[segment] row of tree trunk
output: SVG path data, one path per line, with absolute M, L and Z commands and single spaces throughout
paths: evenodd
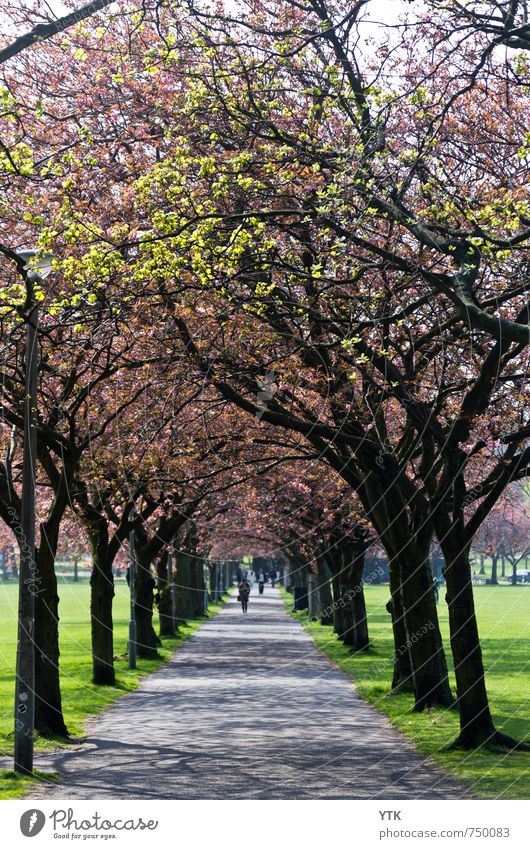
M 449 611 L 450 635 L 457 687 L 457 701 L 453 697 L 449 684 L 447 665 L 440 630 L 429 559 L 430 536 L 404 537 L 389 558 L 389 580 L 390 598 L 386 608 L 391 616 L 394 641 L 394 667 L 391 687 L 393 692 L 413 692 L 415 710 L 420 711 L 427 707 L 449 707 L 456 704 L 460 713 L 461 734 L 456 744 L 470 748 L 488 742 L 499 744 L 511 742 L 496 731 L 491 718 L 485 684 L 481 649 L 475 614 L 469 563 L 469 552 L 463 542 L 458 543 L 448 532 L 442 547 L 445 563 L 446 595 Z M 363 542 L 343 538 L 313 559 L 316 564 L 315 588 L 318 615 L 322 625 L 333 625 L 338 638 L 355 651 L 368 651 L 370 646 L 363 583 L 365 559 Z M 295 597 L 295 608 L 314 608 L 308 595 L 306 559 L 296 556 L 291 547 L 287 582 Z
M 169 554 L 170 546 L 164 547 L 153 563 L 152 550 L 141 535 L 136 538 L 135 555 L 135 613 L 137 625 L 137 656 L 141 658 L 157 658 L 162 637 L 171 637 L 177 635 L 179 626 L 206 613 L 209 599 L 203 559 L 191 551 L 181 551 L 175 556 Z M 35 727 L 38 732 L 47 736 L 68 736 L 68 730 L 63 716 L 59 671 L 59 594 L 54 565 L 60 523 L 48 522 L 41 530 L 41 539 L 46 541 L 37 552 L 38 591 L 36 595 L 36 622 L 35 631 L 36 653 L 36 704 Z M 116 684 L 112 612 L 114 593 L 113 563 L 122 540 L 110 534 L 107 519 L 92 515 L 88 529 L 92 552 L 92 569 L 90 583 L 90 605 L 92 652 L 92 683 L 112 686 Z M 153 622 L 155 606 L 159 611 L 160 633 L 156 633 Z

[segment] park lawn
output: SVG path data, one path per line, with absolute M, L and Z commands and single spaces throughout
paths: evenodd
M 148 660 L 138 658 L 137 670 L 129 670 L 126 653 L 129 613 L 129 591 L 125 581 L 117 581 L 114 603 L 114 647 L 117 682 L 115 687 L 104 687 L 91 684 L 91 662 L 89 588 L 88 579 L 75 583 L 67 579 L 59 585 L 60 605 L 60 659 L 63 706 L 67 727 L 73 738 L 81 736 L 87 718 L 100 712 L 122 695 L 136 688 L 141 678 L 156 669 L 170 657 L 174 649 L 195 632 L 205 619 L 188 620 L 187 625 L 181 628 L 179 637 L 175 639 L 163 638 L 163 646 L 159 649 L 160 659 Z M 13 712 L 18 588 L 14 582 L 0 585 L 0 755 L 12 757 L 13 749 Z M 34 779 L 20 776 L 9 770 L 0 770 L 0 799 L 20 797 Z M 35 751 L 69 745 L 64 739 L 46 739 L 36 736 Z M 210 604 L 207 617 L 215 615 L 223 604 Z
M 388 695 L 392 674 L 392 655 L 394 650 L 389 616 L 385 608 L 388 595 L 388 586 L 366 586 L 366 597 L 371 645 L 371 651 L 354 653 L 337 640 L 331 627 L 308 621 L 307 613 L 293 613 L 313 638 L 318 648 L 352 678 L 359 694 L 388 716 L 391 722 L 411 739 L 422 754 L 430 756 L 469 787 L 472 795 L 479 798 L 530 799 L 530 753 L 483 750 L 468 752 L 448 749 L 458 735 L 458 716 L 455 710 L 438 710 L 418 715 L 412 712 L 410 695 Z M 476 606 L 487 674 L 486 680 L 495 726 L 518 740 L 528 740 L 530 728 L 529 716 L 530 586 L 480 586 L 475 588 Z M 453 688 L 454 680 L 449 638 L 447 607 L 442 601 L 442 591 L 438 608 Z M 285 601 L 290 611 L 293 598 L 282 590 Z

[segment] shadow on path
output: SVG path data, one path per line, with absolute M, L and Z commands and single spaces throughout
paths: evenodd
M 263 597 L 253 593 L 246 617 L 233 597 L 219 614 L 177 650 L 168 664 L 145 679 L 138 690 L 123 698 L 101 716 L 80 748 L 36 756 L 36 768 L 61 773 L 60 782 L 38 784 L 27 798 L 66 799 L 242 799 L 356 799 L 467 798 L 467 790 L 428 761 L 377 711 L 357 697 L 349 680 L 320 653 L 301 626 L 287 615 L 278 591 L 267 587 Z

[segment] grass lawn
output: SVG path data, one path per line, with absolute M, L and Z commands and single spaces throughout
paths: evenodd
M 89 584 L 87 580 L 76 583 L 66 580 L 60 583 L 60 660 L 63 709 L 67 726 L 73 737 L 82 735 L 84 722 L 89 716 L 99 712 L 123 694 L 136 688 L 140 678 L 153 671 L 169 658 L 173 650 L 200 627 L 204 619 L 190 620 L 177 639 L 164 638 L 159 660 L 138 660 L 138 668 L 130 671 L 125 654 L 128 636 L 129 592 L 125 581 L 117 581 L 114 603 L 114 653 L 120 658 L 116 661 L 117 683 L 113 688 L 91 685 L 91 660 L 89 598 Z M 11 756 L 13 751 L 13 718 L 18 586 L 13 582 L 0 585 L 0 754 Z M 33 779 L 19 776 L 10 770 L 0 770 L 0 799 L 20 797 Z M 64 741 L 37 738 L 35 744 L 36 751 L 65 744 Z M 210 617 L 219 611 L 221 604 L 211 604 L 208 613 Z
M 456 711 L 432 711 L 422 714 L 412 713 L 410 696 L 388 696 L 392 673 L 393 640 L 389 616 L 385 609 L 388 593 L 388 586 L 365 587 L 372 649 L 368 652 L 353 653 L 335 638 L 332 628 L 308 621 L 306 613 L 293 613 L 311 635 L 320 649 L 354 680 L 359 694 L 388 716 L 391 722 L 411 739 L 421 753 L 431 756 L 444 768 L 466 783 L 474 796 L 487 798 L 530 799 L 530 753 L 509 753 L 504 750 L 464 752 L 447 748 L 458 735 L 458 716 Z M 493 715 L 497 728 L 519 740 L 528 740 L 530 729 L 529 716 L 530 586 L 475 587 L 476 605 L 487 677 L 487 686 Z M 442 589 L 438 609 L 453 686 L 454 680 L 449 642 L 447 607 L 442 601 Z M 287 605 L 290 610 L 293 598 L 282 590 Z
M 486 579 L 490 579 L 492 570 L 492 562 L 491 558 L 485 558 L 484 563 L 484 574 L 480 574 L 481 565 L 479 555 L 472 553 L 474 558 L 472 561 L 472 571 L 475 572 L 480 583 L 485 583 Z M 505 561 L 505 577 L 502 576 L 502 566 L 501 559 L 499 556 L 497 564 L 497 579 L 500 585 L 511 584 L 512 578 L 512 567 L 508 560 Z M 516 565 L 516 570 L 520 571 L 528 569 L 528 563 L 530 558 L 524 558 Z

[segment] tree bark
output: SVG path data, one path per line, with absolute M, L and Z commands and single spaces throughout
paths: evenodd
M 447 707 L 453 703 L 448 677 L 447 667 L 439 623 L 429 558 L 432 529 L 422 514 L 416 514 L 404 498 L 396 482 L 384 488 L 381 481 L 369 479 L 363 491 L 363 499 L 369 503 L 370 517 L 378 531 L 390 562 L 390 571 L 393 619 L 395 640 L 401 640 L 400 627 L 402 614 L 406 641 L 397 643 L 395 657 L 398 662 L 408 650 L 416 711 L 435 706 Z M 401 678 L 401 674 L 394 671 L 394 680 Z
M 204 571 L 202 558 L 194 554 L 191 561 L 191 576 L 192 598 L 192 608 L 194 617 L 199 617 L 205 615 L 205 590 Z
M 191 579 L 190 570 L 190 557 L 185 553 L 179 552 L 177 556 L 176 567 L 176 615 L 178 624 L 185 624 L 188 618 L 193 618 L 193 609 L 190 588 Z M 211 563 L 211 578 L 214 582 L 217 578 L 217 566 Z M 212 594 L 215 600 L 215 590 L 216 584 L 212 582 Z
M 59 673 L 59 614 L 58 610 L 59 600 L 56 575 L 54 567 L 60 520 L 42 522 L 40 538 L 41 542 L 36 554 L 36 575 L 38 582 L 35 600 L 35 729 L 44 736 L 67 736 L 68 732 L 63 715 Z
M 407 648 L 407 634 L 405 624 L 405 617 L 401 594 L 399 563 L 392 558 L 389 563 L 389 579 L 390 599 L 385 607 L 391 616 L 394 642 L 392 693 L 396 694 L 400 693 L 413 692 L 413 682 L 411 661 L 409 652 Z
M 490 583 L 494 585 L 498 585 L 497 570 L 498 554 L 492 554 L 492 567 Z
M 113 628 L 112 608 L 114 595 L 114 579 L 112 571 L 113 562 L 120 545 L 117 533 L 109 541 L 109 521 L 102 511 L 98 495 L 95 496 L 95 503 L 91 501 L 89 491 L 82 482 L 78 481 L 78 517 L 88 535 L 92 559 L 92 567 L 90 581 L 91 595 L 90 602 L 92 669 L 92 682 L 99 685 L 111 686 L 115 684 Z
M 215 602 L 219 601 L 218 597 L 219 595 L 218 586 L 219 588 L 219 573 L 218 575 L 219 564 L 214 561 L 210 562 L 210 592 L 209 594 L 212 601 Z M 182 572 L 186 571 L 187 566 L 183 561 L 182 566 Z M 183 559 L 186 555 L 182 555 Z
M 445 526 L 440 536 L 446 563 L 445 573 L 451 638 L 451 645 L 454 662 L 457 691 L 457 701 L 460 714 L 460 734 L 456 744 L 465 748 L 474 748 L 497 737 L 491 716 L 486 688 L 482 654 L 475 612 L 468 546 Z
M 333 600 L 331 586 L 331 573 L 324 556 L 317 556 L 317 576 L 320 612 L 320 624 L 329 626 L 333 624 Z
M 335 550 L 330 557 L 329 562 L 331 574 L 331 584 L 333 592 L 333 629 L 339 640 L 344 640 L 345 624 L 345 615 L 344 613 L 345 601 L 343 597 L 344 587 L 341 577 L 341 570 L 342 566 L 340 553 Z
M 454 703 L 449 685 L 447 667 L 439 624 L 431 571 L 429 563 L 429 544 L 422 545 L 417 541 L 409 541 L 408 545 L 403 546 L 399 557 L 401 578 L 401 592 L 405 614 L 405 624 L 412 671 L 416 711 L 437 706 L 447 707 Z
M 156 583 L 150 569 L 150 560 L 144 556 L 141 547 L 137 546 L 136 559 L 136 598 L 135 609 L 137 628 L 137 653 L 140 658 L 151 659 L 159 657 L 157 649 L 162 644 L 153 627 L 154 592 Z
M 344 551 L 344 562 L 341 576 L 344 582 L 345 591 L 343 597 L 345 602 L 344 613 L 344 644 L 349 646 L 356 651 L 365 651 L 369 649 L 368 625 L 363 583 L 363 575 L 365 563 L 365 555 L 364 548 L 357 548 L 353 546 L 347 546 Z
M 295 553 L 290 557 L 291 573 L 291 586 L 294 598 L 293 606 L 294 610 L 301 611 L 308 609 L 307 570 L 307 565 L 304 558 Z
M 68 731 L 63 717 L 59 670 L 59 614 L 58 610 L 59 600 L 55 567 L 55 562 L 60 526 L 67 503 L 68 483 L 71 472 L 70 462 L 65 460 L 62 471 L 58 474 L 52 463 L 50 479 L 54 487 L 54 497 L 46 521 L 40 525 L 40 544 L 36 552 L 36 564 L 37 590 L 35 600 L 35 729 L 44 736 L 68 736 Z M 50 470 L 49 455 L 39 452 L 39 456 L 46 469 Z
M 112 605 L 114 596 L 114 579 L 112 571 L 112 559 L 109 554 L 108 521 L 100 514 L 86 525 L 91 546 L 92 560 L 92 569 L 90 581 L 91 593 L 90 613 L 91 618 L 92 662 L 92 683 L 100 685 L 115 685 Z
M 173 609 L 170 577 L 168 571 L 169 553 L 166 549 L 161 555 L 157 564 L 157 603 L 159 614 L 160 630 L 160 637 L 173 637 L 176 635 L 174 618 L 173 617 Z

